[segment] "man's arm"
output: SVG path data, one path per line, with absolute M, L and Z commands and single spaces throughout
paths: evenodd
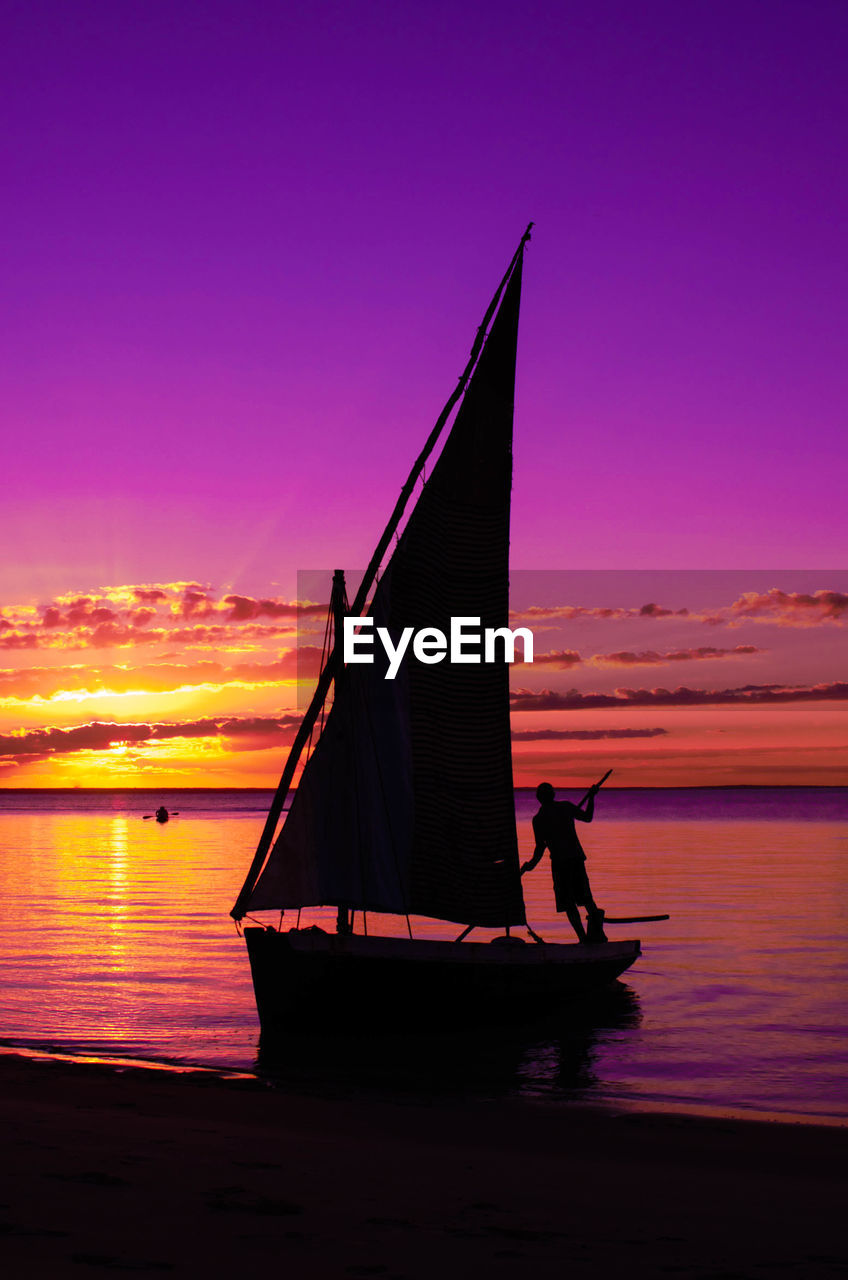
M 542 842 L 537 842 L 532 857 L 525 863 L 521 865 L 520 872 L 522 875 L 526 872 L 532 870 L 539 862 L 544 852 L 546 845 Z
M 598 788 L 596 784 L 590 791 L 587 798 L 585 810 L 577 806 L 573 806 L 573 817 L 577 820 L 588 823 L 592 821 L 594 813 L 594 803 Z

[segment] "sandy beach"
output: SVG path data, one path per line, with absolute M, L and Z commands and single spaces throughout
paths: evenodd
M 434 1104 L 297 1096 L 255 1081 L 3 1056 L 0 1061 L 4 1155 L 0 1193 L 0 1252 L 8 1275 L 53 1277 L 127 1271 L 138 1275 L 225 1276 L 254 1271 L 315 1277 L 372 1276 L 424 1280 L 440 1275 L 568 1277 L 687 1275 L 702 1277 L 843 1276 L 848 1263 L 844 1232 L 848 1130 L 804 1125 L 560 1108 L 523 1102 Z

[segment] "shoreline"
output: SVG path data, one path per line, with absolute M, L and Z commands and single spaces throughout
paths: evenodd
M 822 1114 L 773 1110 L 756 1111 L 749 1108 L 642 1097 L 607 1096 L 587 1098 L 550 1097 L 529 1092 L 522 1095 L 508 1095 L 498 1100 L 482 1096 L 471 1100 L 465 1096 L 439 1095 L 443 1103 L 525 1105 L 570 1111 L 593 1112 L 606 1115 L 627 1114 L 721 1122 L 725 1121 L 848 1130 L 848 1115 Z M 5 1058 L 108 1070 L 118 1073 L 132 1072 L 184 1076 L 207 1077 L 221 1081 L 249 1081 L 276 1090 L 289 1089 L 293 1095 L 301 1090 L 303 1081 L 287 1081 L 270 1071 L 265 1073 L 244 1067 L 162 1058 L 141 1058 L 99 1051 L 75 1051 L 54 1046 L 16 1044 L 0 1041 L 0 1073 Z M 398 1096 L 404 1106 L 422 1105 L 419 1097 L 406 1092 Z M 327 1091 L 313 1089 L 303 1095 L 318 1098 L 328 1096 Z M 373 1102 L 390 1101 L 388 1095 L 377 1093 L 371 1095 Z
M 524 1099 L 473 1102 L 364 1099 L 342 1081 L 332 1099 L 289 1092 L 256 1078 L 222 1079 L 212 1073 L 104 1066 L 0 1055 L 0 1115 L 7 1141 L 0 1177 L 0 1228 L 11 1273 L 53 1277 L 129 1269 L 140 1275 L 224 1276 L 251 1266 L 293 1267 L 310 1276 L 372 1275 L 427 1280 L 439 1272 L 509 1277 L 527 1265 L 540 1277 L 654 1276 L 667 1269 L 699 1275 L 832 1276 L 848 1265 L 843 1229 L 848 1135 L 844 1128 L 547 1105 Z

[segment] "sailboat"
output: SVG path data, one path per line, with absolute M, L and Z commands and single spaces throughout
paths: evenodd
M 248 874 L 231 914 L 244 931 L 263 1036 L 307 1024 L 413 1022 L 417 1027 L 494 1019 L 528 1019 L 556 1011 L 568 998 L 608 984 L 640 955 L 639 940 L 568 944 L 544 942 L 527 924 L 519 865 L 510 738 L 508 667 L 505 662 L 425 661 L 407 653 L 393 679 L 386 679 L 388 660 L 375 645 L 372 662 L 343 662 L 343 618 L 369 618 L 368 631 L 385 628 L 396 644 L 406 628 L 450 631 L 452 618 L 479 619 L 481 629 L 508 627 L 509 539 L 515 370 L 522 272 L 529 224 L 477 332 L 468 364 L 414 464 L 351 605 L 341 570 L 334 574 L 330 606 L 334 640 L 290 752 Z M 462 925 L 456 940 L 413 936 L 411 917 Z M 336 931 L 298 926 L 302 907 L 336 908 Z M 405 509 L 457 404 L 457 411 L 435 463 L 398 536 Z M 405 917 L 407 936 L 380 936 L 379 922 L 389 916 Z M 288 808 L 283 812 L 301 755 L 317 735 Z M 500 931 L 490 942 L 468 937 L 475 927 Z M 257 921 L 254 912 L 280 913 L 271 925 Z M 396 544 L 381 575 L 379 571 L 394 538 Z

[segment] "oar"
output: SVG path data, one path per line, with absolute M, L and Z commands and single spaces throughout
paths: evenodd
M 603 924 L 625 924 L 647 922 L 662 921 L 670 919 L 670 914 L 643 915 L 637 916 L 612 917 L 605 914 Z
M 180 816 L 180 811 L 169 811 L 169 817 Z M 157 815 L 153 814 L 149 814 L 147 815 L 143 815 L 143 820 L 148 820 L 153 818 Z
M 593 793 L 598 790 L 606 781 L 612 773 L 612 769 L 610 769 L 599 781 L 590 788 L 579 802 L 577 807 L 582 807 Z

